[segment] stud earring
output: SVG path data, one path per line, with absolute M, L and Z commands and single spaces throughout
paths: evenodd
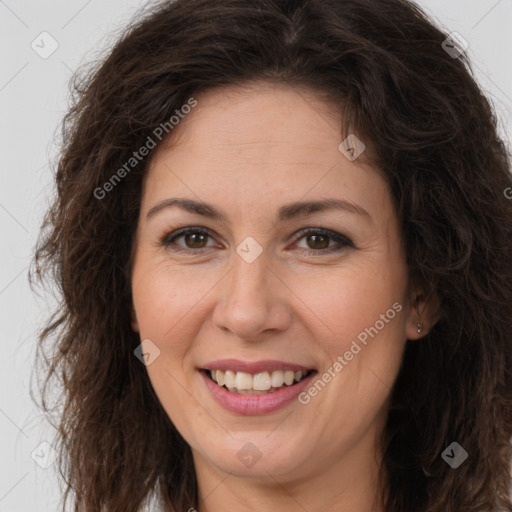
M 420 320 L 417 325 L 417 332 L 420 333 L 422 329 L 422 323 Z

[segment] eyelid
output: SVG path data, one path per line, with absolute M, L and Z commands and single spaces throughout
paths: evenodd
M 334 246 L 323 249 L 298 249 L 310 255 L 319 255 L 337 252 L 347 248 L 352 248 L 356 249 L 356 247 L 350 238 L 340 233 L 325 228 L 317 227 L 308 227 L 300 230 L 292 235 L 294 244 L 309 234 L 316 235 L 326 236 L 337 243 L 339 247 Z M 168 248 L 174 240 L 190 233 L 204 233 L 214 240 L 217 236 L 211 229 L 201 226 L 186 226 L 174 230 L 161 237 L 159 245 Z M 183 252 L 200 254 L 212 248 L 213 247 L 204 247 L 195 249 L 191 248 L 187 248 L 171 249 L 175 252 Z
M 179 228 L 166 233 L 162 238 L 161 236 L 159 245 L 162 245 L 167 248 L 171 245 L 172 241 L 180 237 L 192 232 L 193 233 L 198 232 L 207 234 L 210 238 L 214 239 L 215 235 L 213 231 L 208 228 L 200 226 L 184 226 L 186 227 Z M 186 248 L 178 249 L 174 249 L 175 251 L 180 252 L 194 252 L 199 253 L 209 248 L 204 248 L 194 249 Z
M 346 236 L 342 234 L 325 228 L 321 228 L 309 227 L 310 228 L 305 228 L 297 232 L 293 235 L 296 242 L 305 236 L 310 234 L 314 234 L 326 236 L 337 242 L 349 247 L 356 248 L 354 244 L 351 239 Z M 316 253 L 326 252 L 328 249 L 321 250 L 317 250 L 309 249 Z

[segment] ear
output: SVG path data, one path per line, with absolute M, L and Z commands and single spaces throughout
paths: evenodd
M 134 332 L 139 332 L 139 327 L 138 322 L 136 316 L 135 310 L 132 305 L 130 311 L 131 327 Z
M 420 339 L 427 335 L 439 319 L 439 315 L 440 301 L 438 297 L 435 293 L 427 293 L 423 287 L 412 286 L 409 301 L 409 311 L 406 323 L 406 338 L 410 340 L 415 340 Z

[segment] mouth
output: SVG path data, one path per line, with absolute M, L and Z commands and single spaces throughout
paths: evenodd
M 317 371 L 313 369 L 307 370 L 267 370 L 258 372 L 254 374 L 242 371 L 225 370 L 215 369 L 201 369 L 208 379 L 227 391 L 234 394 L 245 395 L 266 395 L 274 393 L 284 389 L 294 387 Z
M 309 386 L 317 373 L 317 369 L 298 364 L 277 360 L 246 361 L 239 359 L 223 359 L 206 363 L 197 368 L 207 390 L 212 399 L 227 411 L 240 415 L 259 415 L 272 413 L 295 403 L 297 397 Z

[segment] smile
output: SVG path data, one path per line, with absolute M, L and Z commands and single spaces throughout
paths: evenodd
M 272 393 L 284 387 L 288 387 L 300 382 L 305 378 L 311 374 L 315 370 L 303 371 L 281 370 L 265 371 L 252 374 L 240 371 L 236 372 L 229 370 L 206 370 L 209 378 L 232 393 L 251 395 L 262 395 Z
M 215 402 L 230 412 L 243 415 L 251 415 L 266 414 L 277 410 L 289 404 L 305 389 L 309 386 L 311 381 L 318 372 L 314 369 L 299 365 L 286 363 L 278 361 L 245 362 L 238 360 L 230 359 L 205 364 L 205 366 L 198 369 L 203 381 Z

